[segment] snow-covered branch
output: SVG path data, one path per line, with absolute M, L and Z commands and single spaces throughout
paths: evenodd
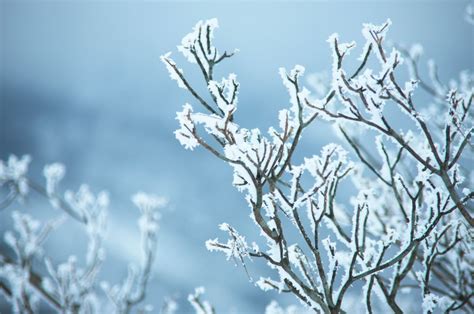
M 280 69 L 280 75 L 290 97 L 289 108 L 278 113 L 279 126 L 269 129 L 267 134 L 257 129 L 240 128 L 235 119 L 239 86 L 233 73 L 219 83 L 213 80 L 214 68 L 222 59 L 212 41 L 218 21 L 212 20 L 199 22 L 178 48 L 188 61 L 198 65 L 210 94 L 210 102 L 198 94 L 168 54 L 161 57 L 172 77 L 204 107 L 205 112 L 199 112 L 188 102 L 177 116 L 181 128 L 175 132 L 176 137 L 185 148 L 203 147 L 212 154 L 230 165 L 234 171 L 233 185 L 242 192 L 250 208 L 251 217 L 262 236 L 251 244 L 229 224 L 225 223 L 219 227 L 230 235 L 228 241 L 209 240 L 205 244 L 210 251 L 221 251 L 248 270 L 245 260 L 264 260 L 275 273 L 275 278 L 262 278 L 255 283 L 265 291 L 272 290 L 294 294 L 305 306 L 317 312 L 334 313 L 344 312 L 346 296 L 357 281 L 365 281 L 362 297 L 370 314 L 374 311 L 374 297 L 397 313 L 404 312 L 399 297 L 401 291 L 420 290 L 423 302 L 419 307 L 429 312 L 436 306 L 448 311 L 461 308 L 467 311 L 473 310 L 471 269 L 472 261 L 470 229 L 474 223 L 472 216 L 472 169 L 468 166 L 467 155 L 472 154 L 472 106 L 474 89 L 471 75 L 464 71 L 459 82 L 453 82 L 449 87 L 441 83 L 432 64 L 430 83 L 421 79 L 418 69 L 422 48 L 416 45 L 410 50 L 392 48 L 388 50 L 384 42 L 391 23 L 390 19 L 381 25 L 365 24 L 362 32 L 366 41 L 354 73 L 347 73 L 344 62 L 356 47 L 356 43 L 342 43 L 337 33 L 328 38 L 333 57 L 332 80 L 325 96 L 319 99 L 300 83 L 305 70 L 300 64 L 290 70 Z M 319 155 L 305 158 L 303 163 L 295 165 L 293 157 L 307 126 L 317 122 L 319 117 L 331 121 L 346 144 L 354 151 L 356 160 L 340 145 L 331 143 L 323 147 Z M 351 208 L 338 200 L 338 189 L 349 177 L 356 195 L 351 201 Z M 397 108 L 411 124 L 400 130 L 392 112 L 387 113 L 386 106 Z M 404 61 L 402 54 L 408 61 L 409 82 L 401 82 L 396 78 Z M 433 99 L 433 105 L 418 104 L 418 85 Z M 358 130 L 377 135 L 370 144 L 370 134 L 363 143 L 351 130 Z M 266 310 L 278 313 L 289 312 L 272 303 Z M 372 57 L 378 61 L 378 69 L 367 68 Z M 257 245 L 264 240 L 265 249 Z

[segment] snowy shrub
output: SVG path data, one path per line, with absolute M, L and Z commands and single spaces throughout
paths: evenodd
M 357 44 L 343 42 L 336 33 L 328 38 L 333 60 L 330 86 L 318 88 L 317 93 L 327 92 L 322 97 L 314 96 L 302 84 L 305 68 L 299 65 L 290 70 L 281 68 L 279 72 L 289 96 L 289 108 L 278 112 L 278 124 L 267 131 L 239 127 L 236 115 L 240 86 L 234 73 L 220 80 L 214 76 L 216 67 L 235 54 L 221 51 L 212 44 L 218 21 L 213 19 L 199 22 L 177 48 L 201 72 L 208 94 L 191 84 L 168 52 L 161 57 L 172 79 L 191 96 L 201 110 L 187 102 L 177 116 L 179 128 L 175 133 L 177 139 L 187 150 L 201 147 L 233 168 L 233 185 L 242 193 L 250 209 L 250 216 L 261 234 L 261 239 L 249 239 L 225 222 L 219 228 L 228 235 L 228 241 L 208 240 L 205 246 L 211 251 L 219 251 L 248 270 L 249 261 L 262 260 L 275 272 L 273 277 L 260 279 L 254 283 L 261 289 L 293 294 L 309 310 L 327 313 L 351 312 L 349 299 L 356 293 L 369 314 L 388 308 L 397 313 L 405 312 L 406 297 L 418 304 L 417 312 L 453 311 L 461 309 L 467 312 L 474 311 L 473 294 L 472 218 L 473 183 L 472 152 L 474 76 L 469 72 L 462 72 L 457 80 L 444 84 L 438 79 L 435 62 L 429 62 L 430 79 L 419 76 L 418 65 L 423 48 L 418 44 L 410 48 L 388 47 L 384 42 L 391 21 L 379 25 L 365 24 L 362 31 L 365 40 L 357 66 L 350 71 L 344 63 Z M 341 137 L 341 143 L 329 143 L 318 152 L 308 152 L 306 159 L 296 161 L 294 156 L 307 127 L 327 120 Z M 297 307 L 283 308 L 273 301 L 266 309 L 266 313 L 302 313 Z M 341 185 L 352 186 L 353 196 L 349 203 L 340 200 L 338 192 Z M 212 312 L 207 304 L 195 304 L 203 314 Z M 403 63 L 408 65 L 408 79 L 402 80 L 407 74 L 400 69 Z M 313 75 L 311 82 L 319 84 Z
M 167 204 L 163 198 L 139 192 L 132 197 L 132 201 L 141 213 L 138 224 L 141 234 L 142 262 L 137 266 L 130 264 L 128 275 L 121 283 L 98 282 L 98 276 L 105 257 L 104 240 L 106 229 L 109 200 L 108 194 L 103 191 L 95 195 L 87 185 L 81 185 L 77 192 L 67 190 L 62 195 L 58 186 L 65 173 L 65 166 L 57 163 L 44 166 L 45 186 L 32 180 L 27 176 L 28 168 L 31 158 L 27 155 L 19 159 L 11 155 L 7 162 L 0 160 L 0 188 L 8 191 L 6 197 L 0 201 L 0 209 L 5 209 L 12 204 L 30 207 L 25 201 L 34 193 L 44 197 L 54 208 L 58 209 L 58 218 L 45 222 L 34 219 L 29 213 L 15 210 L 11 213 L 13 221 L 13 230 L 6 232 L 3 239 L 11 252 L 0 250 L 0 290 L 12 306 L 12 311 L 16 313 L 31 313 L 38 312 L 41 300 L 47 303 L 51 309 L 63 313 L 129 313 L 134 308 L 142 313 L 154 311 L 149 305 L 143 305 L 155 255 L 160 215 L 158 210 Z M 72 255 L 63 262 L 56 264 L 48 256 L 42 245 L 51 233 L 67 218 L 74 220 L 81 225 L 88 239 L 87 253 L 83 258 Z M 173 313 L 176 309 L 176 305 L 169 305 L 166 313 Z M 35 200 L 36 195 L 32 195 L 30 199 Z M 41 267 L 47 270 L 40 272 Z

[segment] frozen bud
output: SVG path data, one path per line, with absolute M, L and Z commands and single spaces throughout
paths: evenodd
M 65 172 L 65 167 L 63 164 L 57 163 L 52 163 L 54 164 L 47 165 L 44 167 L 43 174 L 45 176 L 46 180 L 46 189 L 49 196 L 53 195 L 59 182 L 63 179 Z
M 138 221 L 138 225 L 143 236 L 148 236 L 156 234 L 159 228 L 158 222 L 160 218 L 160 214 L 155 210 L 166 205 L 166 201 L 164 198 L 149 194 L 139 192 L 132 197 L 133 202 L 140 210 L 142 214 Z
M 25 155 L 20 159 L 18 159 L 15 155 L 11 155 L 8 160 L 8 164 L 4 170 L 6 172 L 10 179 L 17 180 L 27 174 L 29 163 L 31 162 L 31 158 L 29 155 Z
M 422 45 L 417 43 L 417 44 L 412 45 L 409 51 L 409 54 L 411 58 L 416 60 L 417 59 L 423 54 L 423 47 Z
M 156 196 L 151 194 L 147 194 L 142 192 L 140 192 L 133 195 L 132 199 L 133 203 L 142 211 L 145 212 L 158 208 L 165 206 L 167 202 L 165 198 Z
M 0 159 L 0 186 L 4 183 L 9 181 L 13 183 L 16 187 L 18 192 L 21 196 L 25 196 L 28 192 L 28 182 L 25 176 L 28 170 L 29 163 L 31 162 L 31 156 L 25 155 L 20 159 L 14 155 L 11 155 L 6 163 Z

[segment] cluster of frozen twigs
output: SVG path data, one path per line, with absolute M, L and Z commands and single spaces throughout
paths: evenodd
M 46 181 L 44 186 L 33 181 L 27 175 L 30 156 L 24 156 L 20 159 L 11 155 L 8 161 L 0 161 L 0 186 L 6 193 L 6 197 L 0 201 L 0 209 L 4 210 L 9 206 L 14 207 L 20 205 L 24 207 L 33 206 L 29 199 L 37 196 L 30 193 L 36 193 L 48 200 L 52 207 L 59 210 L 57 218 L 44 223 L 34 219 L 31 215 L 23 211 L 12 211 L 13 230 L 5 232 L 4 240 L 9 249 L 2 243 L 0 254 L 0 291 L 10 303 L 15 313 L 33 313 L 39 310 L 41 301 L 46 302 L 52 309 L 62 313 L 129 313 L 133 308 L 142 313 L 153 311 L 150 305 L 143 305 L 155 255 L 160 215 L 157 210 L 165 205 L 164 199 L 142 193 L 135 194 L 132 198 L 133 203 L 137 206 L 141 213 L 138 223 L 141 234 L 141 245 L 143 256 L 140 265 L 130 264 L 127 276 L 122 283 L 111 285 L 105 281 L 98 283 L 98 276 L 105 257 L 104 242 L 109 201 L 108 195 L 105 191 L 94 195 L 87 185 L 82 185 L 77 192 L 67 191 L 61 195 L 58 186 L 65 173 L 65 166 L 57 163 L 45 166 L 43 173 Z M 46 253 L 42 246 L 49 236 L 68 216 L 81 224 L 88 239 L 87 253 L 84 259 L 71 255 L 65 262 L 55 263 Z M 72 243 L 79 236 L 70 234 Z
M 366 41 L 355 71 L 348 72 L 344 64 L 355 43 L 343 43 L 335 33 L 328 40 L 333 54 L 332 81 L 328 93 L 319 100 L 300 84 L 305 69 L 299 65 L 290 71 L 280 68 L 280 74 L 290 97 L 290 108 L 278 113 L 279 125 L 264 133 L 257 129 L 240 128 L 235 119 L 240 86 L 234 73 L 219 81 L 214 77 L 215 67 L 233 55 L 227 52 L 221 53 L 213 44 L 214 32 L 218 25 L 216 19 L 199 22 L 189 34 L 184 37 L 178 49 L 190 63 L 196 64 L 202 74 L 209 94 L 204 95 L 190 83 L 169 53 L 161 57 L 172 78 L 201 105 L 201 112 L 187 103 L 177 115 L 180 127 L 174 134 L 187 150 L 201 145 L 213 155 L 229 164 L 234 170 L 233 185 L 244 193 L 251 211 L 251 217 L 261 232 L 264 244 L 260 238 L 249 244 L 237 230 L 227 223 L 220 224 L 220 229 L 229 235 L 227 242 L 210 240 L 205 244 L 209 250 L 223 252 L 226 256 L 248 268 L 247 260 L 263 259 L 275 272 L 275 278 L 259 278 L 256 284 L 262 289 L 294 294 L 304 305 L 317 312 L 332 313 L 344 312 L 348 293 L 361 293 L 357 282 L 364 284 L 361 297 L 369 314 L 380 307 L 403 313 L 404 293 L 425 312 L 463 310 L 470 313 L 474 310 L 473 289 L 472 214 L 474 173 L 472 167 L 473 100 L 474 82 L 472 74 L 463 71 L 459 80 L 444 84 L 438 79 L 434 63 L 430 63 L 430 80 L 426 81 L 418 73 L 418 62 L 422 47 L 416 45 L 407 51 L 393 48 L 388 52 L 383 42 L 391 21 L 379 25 L 365 24 L 362 31 Z M 309 156 L 295 165 L 292 157 L 306 128 L 319 119 L 330 120 L 354 154 L 356 160 L 350 161 L 348 152 L 340 145 L 331 143 L 323 147 L 319 155 Z M 338 188 L 343 180 L 351 180 L 355 193 L 350 207 L 337 201 Z M 408 62 L 410 79 L 403 83 L 397 78 L 400 64 Z M 286 312 L 275 303 L 268 306 L 268 312 Z M 415 94 L 420 95 L 429 100 L 417 101 Z M 364 142 L 356 136 L 364 131 Z

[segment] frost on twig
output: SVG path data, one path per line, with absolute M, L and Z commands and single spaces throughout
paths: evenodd
M 129 313 L 133 307 L 141 302 L 145 299 L 146 289 L 152 273 L 152 268 L 155 257 L 157 235 L 159 228 L 160 213 L 156 210 L 166 205 L 166 200 L 163 198 L 139 192 L 132 197 L 133 203 L 139 208 L 141 215 L 138 223 L 141 234 L 142 260 L 140 266 L 130 264 L 128 270 L 128 276 L 124 282 L 110 287 L 108 283 L 102 283 L 102 288 L 112 302 L 117 313 Z M 151 310 L 150 306 L 146 306 Z
M 234 228 L 227 224 L 224 223 L 219 226 L 221 230 L 228 232 L 230 239 L 225 243 L 220 243 L 217 238 L 213 240 L 206 241 L 206 246 L 209 251 L 221 251 L 226 254 L 228 260 L 233 259 L 236 264 L 240 262 L 245 269 L 250 280 L 252 280 L 247 270 L 244 258 L 247 258 L 251 260 L 249 252 L 249 247 L 245 240 L 245 238 L 238 233 Z
M 197 287 L 194 293 L 188 295 L 188 300 L 194 309 L 196 314 L 215 314 L 215 310 L 213 306 L 207 301 L 202 299 L 202 295 L 206 292 L 204 287 Z
M 380 25 L 364 24 L 362 33 L 365 39 L 358 65 L 353 72 L 346 71 L 345 62 L 356 48 L 355 42 L 344 43 L 336 33 L 328 38 L 333 58 L 330 85 L 322 89 L 319 78 L 309 77 L 318 95 L 314 96 L 301 84 L 305 69 L 299 64 L 289 71 L 282 68 L 279 72 L 289 96 L 289 108 L 278 113 L 279 126 L 270 128 L 266 134 L 258 129 L 242 129 L 235 119 L 239 89 L 235 74 L 231 74 L 219 83 L 213 78 L 214 68 L 221 60 L 213 41 L 217 20 L 197 22 L 193 32 L 184 37 L 179 51 L 202 72 L 209 95 L 199 94 L 168 54 L 161 57 L 172 77 L 186 89 L 203 110 L 198 110 L 189 101 L 177 115 L 180 128 L 174 133 L 184 148 L 191 149 L 201 146 L 234 169 L 233 185 L 242 192 L 250 208 L 251 216 L 266 243 L 265 248 L 247 244 L 245 237 L 227 223 L 219 226 L 230 235 L 228 241 L 209 240 L 205 243 L 209 250 L 222 252 L 246 268 L 245 259 L 264 260 L 274 272 L 274 277 L 260 278 L 255 284 L 262 289 L 294 294 L 307 307 L 317 312 L 334 313 L 344 311 L 346 297 L 356 281 L 365 281 L 361 297 L 368 312 L 373 313 L 376 299 L 397 313 L 404 312 L 399 297 L 401 291 L 421 291 L 423 302 L 419 308 L 431 312 L 435 306 L 450 311 L 459 309 L 472 310 L 471 248 L 472 242 L 469 230 L 472 226 L 473 172 L 468 165 L 469 153 L 472 159 L 472 122 L 473 82 L 471 73 L 462 72 L 459 82 L 442 83 L 432 62 L 430 66 L 430 83 L 421 78 L 417 66 L 424 50 L 419 44 L 406 51 L 398 47 L 387 48 L 384 42 L 391 24 L 390 19 Z M 306 127 L 317 122 L 319 117 L 330 121 L 357 159 L 352 161 L 343 147 L 333 143 L 326 145 L 318 155 L 304 158 L 304 163 L 294 164 L 293 157 Z M 338 189 L 347 177 L 357 191 L 351 201 L 352 208 L 339 202 Z M 398 130 L 392 115 L 387 113 L 386 106 L 397 109 L 409 119 L 405 129 Z M 373 145 L 365 146 L 357 136 L 367 129 L 376 134 Z M 433 97 L 433 105 L 418 104 L 417 95 L 423 90 Z M 406 63 L 410 77 L 407 82 L 399 82 L 397 74 Z M 279 314 L 288 312 L 273 302 L 268 309 Z M 376 58 L 378 66 L 368 68 L 370 58 Z

